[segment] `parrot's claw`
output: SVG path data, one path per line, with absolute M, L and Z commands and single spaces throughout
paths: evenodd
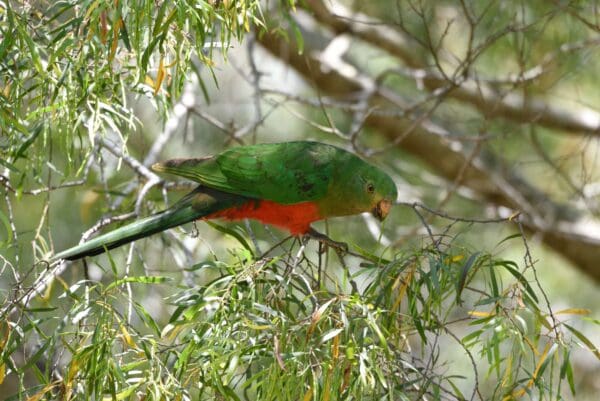
M 344 242 L 340 242 L 336 241 L 321 233 L 311 228 L 305 235 L 305 237 L 310 239 L 314 239 L 318 241 L 322 244 L 330 247 L 340 252 L 347 253 L 348 251 L 348 245 Z

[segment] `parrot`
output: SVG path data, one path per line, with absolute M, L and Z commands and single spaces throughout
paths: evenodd
M 175 175 L 197 182 L 198 186 L 166 209 L 162 211 L 123 226 L 56 254 L 51 260 L 74 260 L 100 254 L 106 251 L 165 230 L 196 220 L 223 219 L 227 221 L 251 219 L 286 230 L 294 236 L 308 236 L 327 243 L 328 237 L 312 228 L 311 223 L 328 218 L 370 212 L 381 221 L 385 219 L 397 197 L 397 186 L 388 174 L 352 153 L 336 146 L 313 141 L 293 141 L 233 147 L 218 154 L 199 158 L 177 158 L 154 164 L 152 168 L 155 172 Z M 334 244 L 344 244 L 329 240 Z

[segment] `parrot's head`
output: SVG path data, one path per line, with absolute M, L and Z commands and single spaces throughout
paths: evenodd
M 378 220 L 383 221 L 387 216 L 397 198 L 397 188 L 391 177 L 384 172 L 374 167 L 368 166 L 373 168 L 371 172 L 369 168 L 362 177 L 364 184 L 364 190 L 370 202 L 370 211 Z
M 346 177 L 341 180 L 344 184 L 344 193 L 340 200 L 340 209 L 346 209 L 344 214 L 351 214 L 365 212 L 370 212 L 380 221 L 384 220 L 387 216 L 397 198 L 397 188 L 390 176 L 380 169 L 361 160 L 360 163 L 354 163 L 354 168 L 348 169 L 343 173 Z

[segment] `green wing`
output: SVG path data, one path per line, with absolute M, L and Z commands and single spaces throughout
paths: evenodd
M 272 144 L 265 144 L 233 148 L 213 157 L 198 159 L 176 159 L 152 166 L 157 171 L 171 173 L 191 179 L 212 188 L 249 197 L 269 200 L 284 204 L 318 200 L 326 195 L 332 176 L 334 164 L 347 152 L 332 146 L 315 142 L 298 141 Z

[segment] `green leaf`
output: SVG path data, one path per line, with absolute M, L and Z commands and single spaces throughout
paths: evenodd
M 499 290 L 498 281 L 495 270 L 494 271 L 493 265 L 490 265 L 490 270 L 489 268 L 490 274 L 490 282 L 492 290 L 492 294 L 494 298 L 498 298 L 500 294 Z
M 134 276 L 132 277 L 126 277 L 115 281 L 108 285 L 106 289 L 107 291 L 111 289 L 126 283 L 154 284 L 163 283 L 172 279 L 164 276 Z
M 45 341 L 36 351 L 36 352 L 31 355 L 28 355 L 27 360 L 27 362 L 18 368 L 18 372 L 25 372 L 42 357 L 45 353 L 51 342 L 52 341 Z
M 345 329 L 341 328 L 336 328 L 338 329 L 333 329 L 327 332 L 321 337 L 320 342 L 320 343 L 324 343 L 328 341 L 336 336 Z
M 470 270 L 481 253 L 482 252 L 476 252 L 470 256 L 462 267 L 458 283 L 457 284 L 457 290 L 456 303 L 461 304 L 462 302 L 460 298 L 465 285 L 468 274 Z
M 504 299 L 502 298 L 504 297 L 490 297 L 488 298 L 484 298 L 478 301 L 473 305 L 476 306 L 480 306 L 489 304 L 496 303 Z
M 0 210 L 0 220 L 3 224 L 6 230 L 6 241 L 10 242 L 13 236 L 12 229 L 11 227 L 9 218 Z
M 451 386 L 453 390 L 455 397 L 456 395 L 457 400 L 462 401 L 466 400 L 466 399 L 463 394 L 460 390 L 454 383 L 452 380 L 448 379 L 447 380 L 447 381 Z
M 427 337 L 426 337 L 424 328 L 421 322 L 421 316 L 419 316 L 414 305 L 415 302 L 411 302 L 411 306 L 409 308 L 413 322 L 414 325 L 423 342 L 423 344 L 427 344 Z
M 227 265 L 225 264 L 220 262 L 208 261 L 203 261 L 194 265 L 186 268 L 183 270 L 188 271 L 196 271 L 207 268 L 213 268 L 217 269 L 221 267 L 225 267 Z
M 197 81 L 203 95 L 205 102 L 209 105 L 211 104 L 209 95 L 208 90 L 206 86 L 202 77 L 201 72 L 199 68 L 195 63 L 191 63 L 190 67 L 191 67 L 194 72 L 196 73 Z
M 45 312 L 52 312 L 58 309 L 57 307 L 39 307 L 37 308 L 29 308 L 23 309 L 26 311 L 30 313 Z
M 158 325 L 153 318 L 145 309 L 142 305 L 136 302 L 134 302 L 135 309 L 142 321 L 146 323 L 147 327 L 151 328 L 155 334 L 155 335 L 160 336 L 161 331 Z
M 592 341 L 588 339 L 585 335 L 573 327 L 565 323 L 562 324 L 569 329 L 579 340 L 583 342 L 588 349 L 599 359 L 600 359 L 600 352 L 596 346 L 594 345 Z
M 510 235 L 506 237 L 499 242 L 498 242 L 496 246 L 498 246 L 505 242 L 515 238 L 521 238 L 522 236 L 522 234 L 520 233 L 516 233 L 511 235 Z
M 575 395 L 576 391 L 575 392 L 575 387 L 572 368 L 570 361 L 570 350 L 566 348 L 563 351 L 563 363 L 561 367 L 560 377 L 563 381 L 566 376 L 572 395 Z
M 131 51 L 132 49 L 126 24 L 123 24 L 120 29 L 119 34 L 123 43 L 128 51 Z
M 377 256 L 370 252 L 353 243 L 352 244 L 352 248 L 355 249 L 357 253 L 376 264 L 378 266 L 372 266 L 374 267 L 378 267 L 381 265 L 387 265 L 393 262 L 393 261 L 384 258 L 379 256 Z
M 557 343 L 554 343 L 551 347 L 547 354 L 545 359 L 539 369 L 537 373 L 537 377 L 538 379 L 542 376 L 548 365 L 552 360 L 552 356 L 556 351 L 559 347 Z
M 251 247 L 241 234 L 234 230 L 218 224 L 212 221 L 206 221 L 206 223 L 210 226 L 218 231 L 222 232 L 224 234 L 231 236 L 237 240 L 245 249 L 249 251 L 252 256 L 255 257 L 255 254 Z
M 473 340 L 478 339 L 479 337 L 483 332 L 483 330 L 477 330 L 469 334 L 462 338 L 461 342 L 467 346 L 467 344 Z
M 495 266 L 502 266 L 512 274 L 521 284 L 530 297 L 538 304 L 539 301 L 533 289 L 529 284 L 525 277 L 519 272 L 518 267 L 515 262 L 509 261 L 499 261 L 494 263 Z
M 431 256 L 429 258 L 430 276 L 432 280 L 434 289 L 436 292 L 439 291 L 440 286 L 439 277 L 438 270 L 439 272 L 439 267 L 441 264 L 438 260 Z
M 9 170 L 15 173 L 20 174 L 21 172 L 12 164 L 5 160 L 1 158 L 0 159 L 0 165 L 4 166 L 5 167 Z
M 130 398 L 130 396 L 144 383 L 140 381 L 140 382 L 126 388 L 117 393 L 115 399 L 118 401 L 124 400 Z
M 27 139 L 25 139 L 21 145 L 13 155 L 13 160 L 16 160 L 24 156 L 26 151 L 35 141 L 39 135 L 43 132 L 44 124 L 40 123 L 32 132 Z

